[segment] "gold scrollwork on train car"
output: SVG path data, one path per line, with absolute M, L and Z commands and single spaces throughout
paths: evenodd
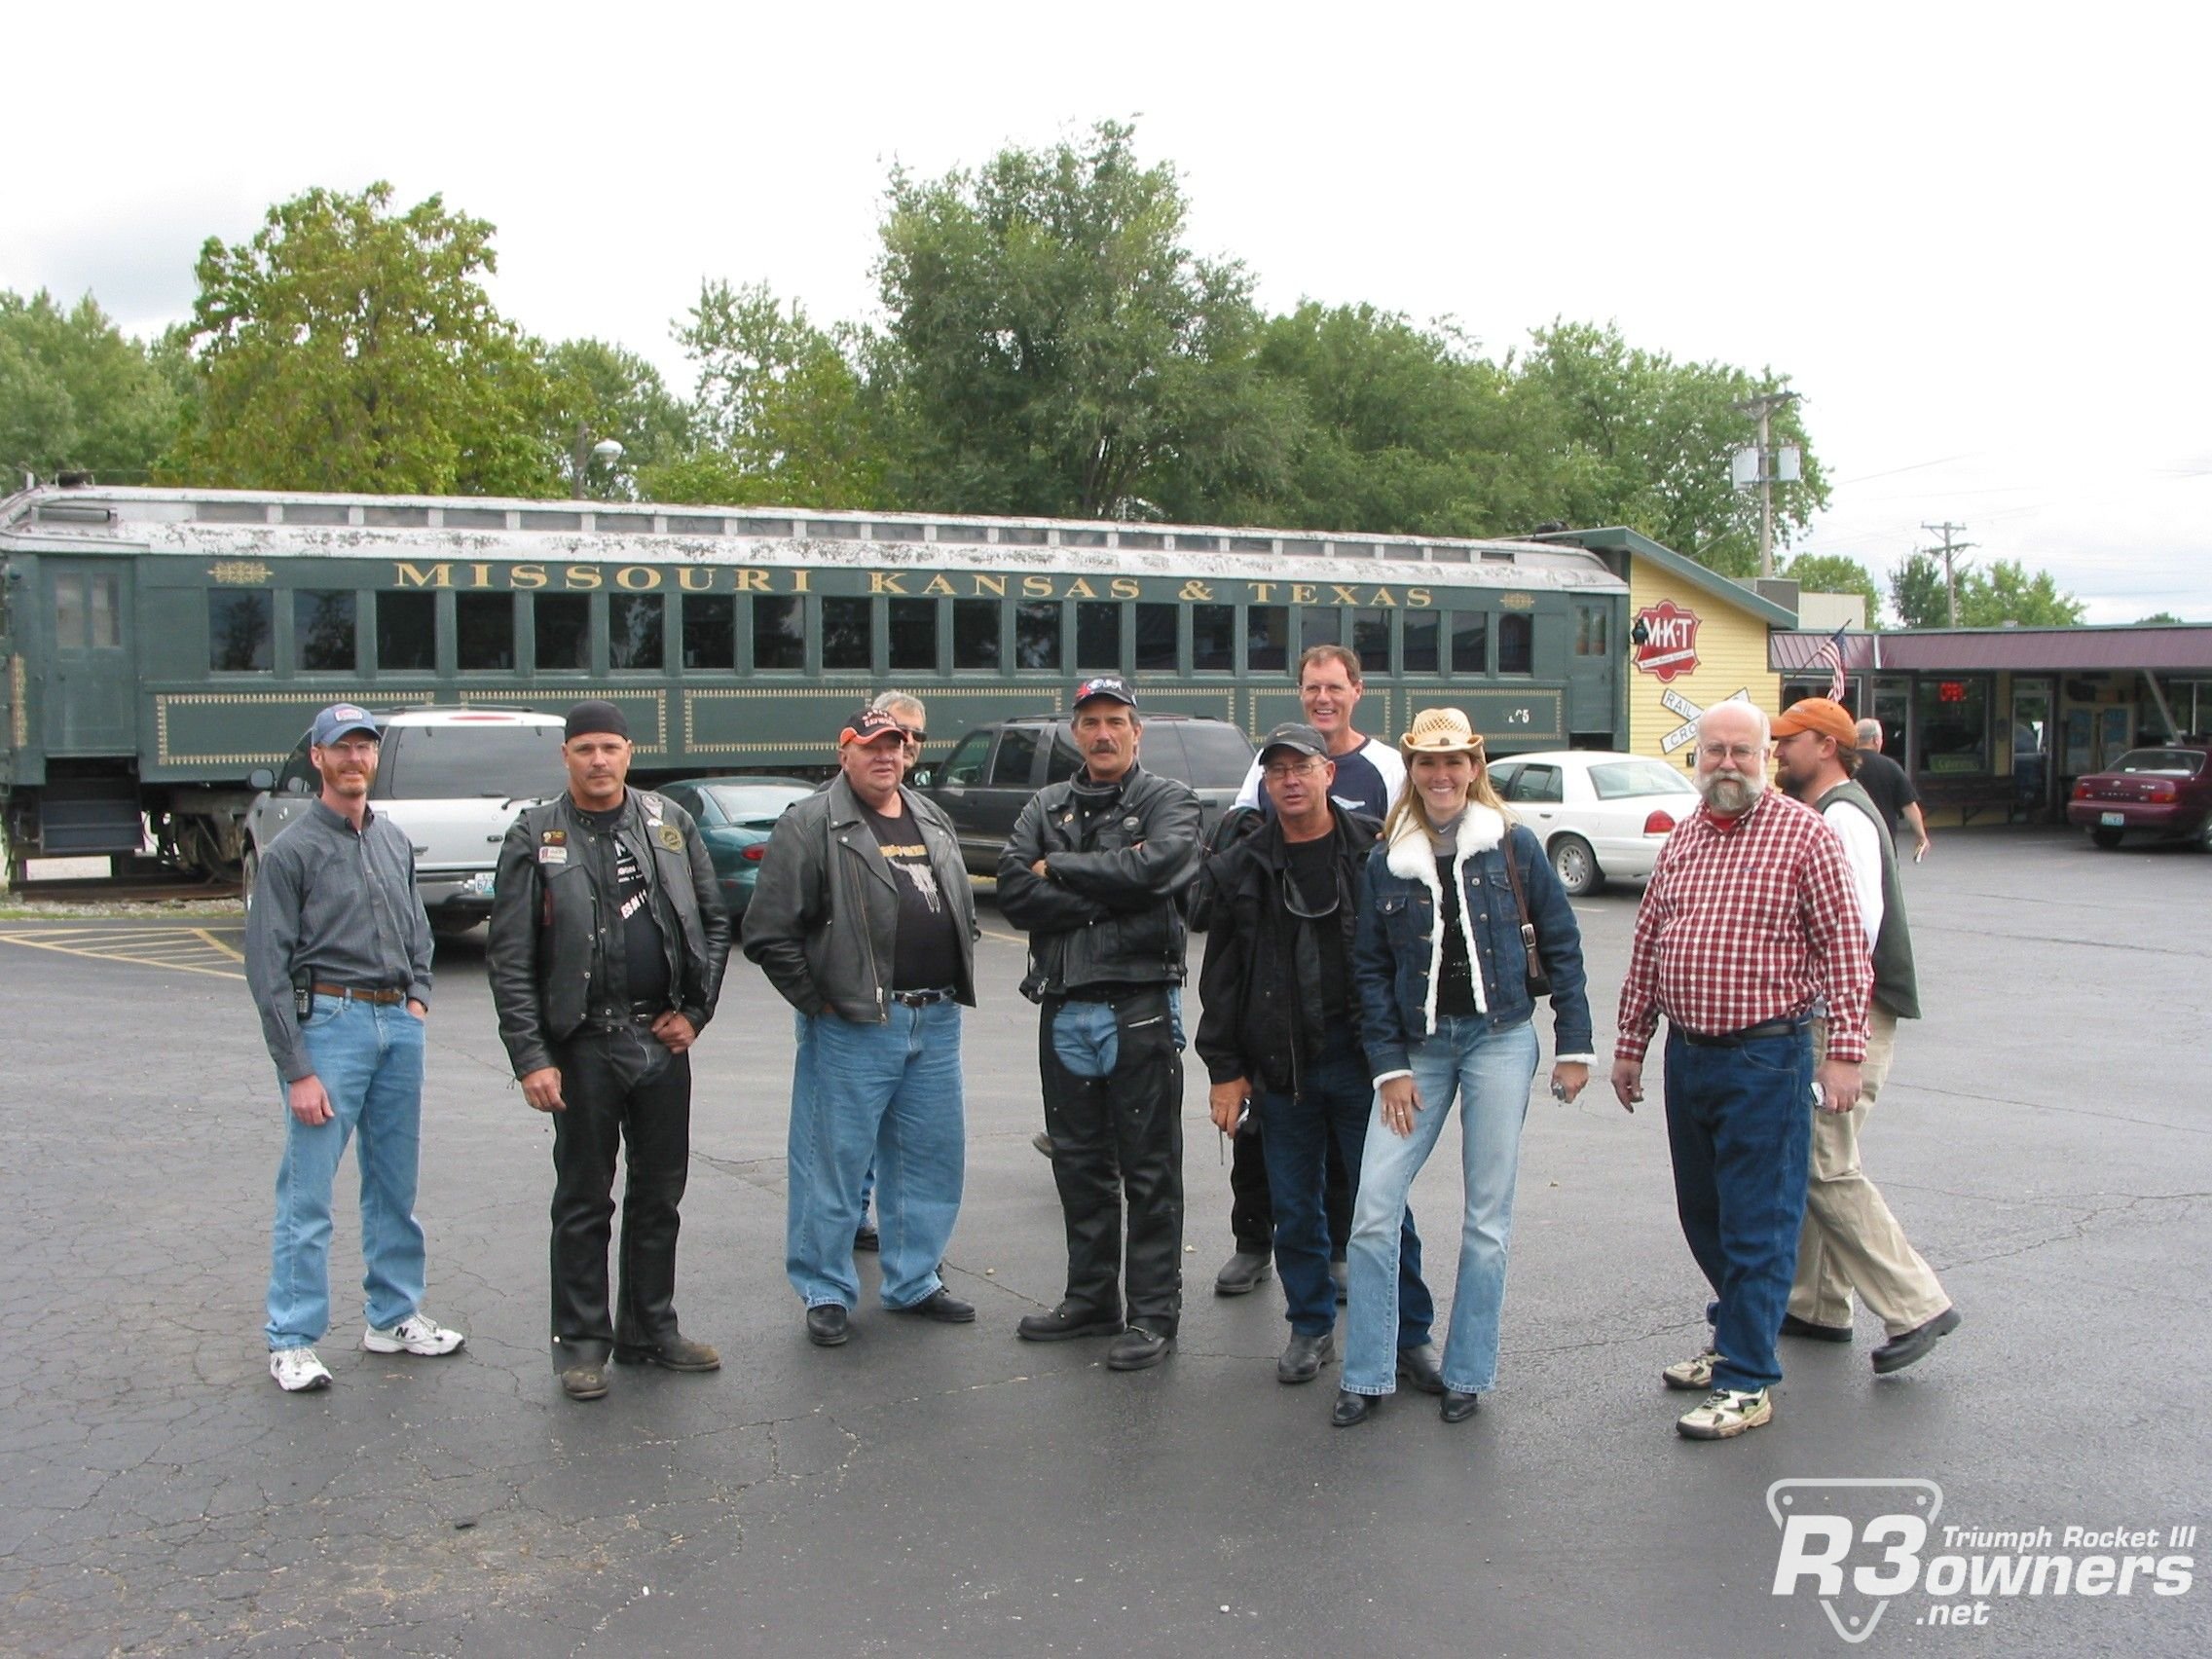
M 244 752 L 178 754 L 171 746 L 171 711 L 214 707 L 321 707 L 331 699 L 327 691 L 282 692 L 156 693 L 154 699 L 157 762 L 162 765 L 253 765 L 286 760 L 291 752 L 289 747 L 272 752 Z
M 1500 596 L 1499 603 L 1502 608 L 1514 610 L 1531 610 L 1535 606 L 1536 602 L 1533 595 L 1523 591 L 1509 591 Z
M 210 564 L 209 574 L 214 582 L 225 585 L 256 586 L 268 583 L 272 574 L 272 567 L 262 562 L 250 560 L 221 560 Z
M 577 700 L 574 690 L 550 691 L 540 688 L 516 687 L 507 689 L 463 689 L 459 695 L 462 705 L 524 709 L 534 712 L 562 714 Z M 654 722 L 654 741 L 633 743 L 639 755 L 667 754 L 669 725 L 666 690 L 601 686 L 595 694 L 620 706 L 646 699 L 651 705 Z

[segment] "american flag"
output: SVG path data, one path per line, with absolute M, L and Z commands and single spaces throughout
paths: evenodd
M 1811 661 L 1814 667 L 1825 665 L 1831 669 L 1831 682 L 1826 695 L 1831 701 L 1842 702 L 1846 688 L 1844 656 L 1848 628 L 1840 625 L 1833 635 L 1822 645 Z

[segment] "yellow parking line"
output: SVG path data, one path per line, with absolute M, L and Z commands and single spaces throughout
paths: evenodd
M 166 970 L 193 973 L 242 980 L 243 974 L 228 970 L 91 949 L 54 942 L 53 939 L 16 934 L 0 934 L 0 941 L 95 960 L 121 962 Z
M 227 956 L 234 961 L 242 962 L 242 953 L 226 942 L 216 938 L 211 930 L 203 928 L 191 930 L 209 945 Z

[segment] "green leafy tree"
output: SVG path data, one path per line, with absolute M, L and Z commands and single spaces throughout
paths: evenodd
M 157 457 L 173 440 L 182 403 L 171 382 L 141 344 L 123 335 L 89 293 L 67 311 L 43 290 L 27 299 L 0 290 L 0 465 L 14 482 L 25 470 L 48 476 L 64 469 L 86 469 L 109 483 L 141 483 L 148 479 Z
M 1890 573 L 1889 590 L 1892 608 L 1904 628 L 1938 628 L 1950 626 L 1948 597 L 1942 566 L 1933 555 L 1916 551 L 1894 568 Z
M 685 453 L 689 423 L 685 407 L 670 394 L 658 371 L 645 359 L 618 347 L 590 338 L 564 342 L 543 352 L 541 367 L 547 386 L 547 443 L 558 459 L 571 495 L 601 499 L 637 499 L 641 476 Z M 609 461 L 595 454 L 599 445 L 610 440 L 622 446 L 620 455 Z
M 1296 406 L 1256 366 L 1259 320 L 1241 264 L 1201 260 L 1182 244 L 1187 205 L 1172 166 L 1140 165 L 1127 127 L 1102 122 L 1082 144 L 1064 142 L 1050 150 L 1005 149 L 980 168 L 927 181 L 894 168 L 876 273 L 888 321 L 877 375 L 890 423 L 897 493 L 918 506 L 1094 517 L 1204 514 L 1206 503 L 1270 495 L 1284 473 Z
M 1786 389 L 1788 377 L 1714 362 L 1679 363 L 1667 354 L 1630 347 L 1615 327 L 1557 322 L 1535 332 L 1533 349 L 1514 366 L 1512 396 L 1524 416 L 1518 430 L 1530 465 L 1539 467 L 1549 515 L 1576 525 L 1625 524 L 1725 574 L 1742 577 L 1757 573 L 1759 494 L 1733 488 L 1729 464 L 1733 452 L 1755 440 L 1755 422 L 1735 406 L 1748 398 Z M 1800 447 L 1802 480 L 1774 488 L 1775 545 L 1784 548 L 1826 501 L 1829 490 L 1795 403 L 1775 413 L 1770 442 Z
M 204 381 L 197 424 L 181 444 L 170 471 L 202 484 L 392 493 L 554 494 L 561 476 L 543 436 L 549 420 L 549 389 L 531 344 L 492 305 L 480 278 L 497 269 L 490 223 L 448 211 L 437 195 L 395 214 L 390 185 L 378 182 L 357 196 L 317 189 L 273 207 L 251 241 L 231 246 L 210 238 L 196 267 L 201 289 L 190 333 Z
M 1870 572 L 1859 562 L 1846 556 L 1801 554 L 1789 560 L 1780 573 L 1798 583 L 1802 591 L 1811 592 L 1858 595 L 1864 600 L 1868 627 L 1880 627 L 1882 595 Z
M 2140 626 L 2170 625 L 2183 625 L 2183 619 L 2170 611 L 2161 610 L 2138 619 L 2135 625 Z
M 780 303 L 763 283 L 735 287 L 724 280 L 703 283 L 699 301 L 675 333 L 699 373 L 688 449 L 643 472 L 644 485 L 657 499 L 851 507 L 884 504 L 886 464 L 877 430 L 875 400 L 859 365 L 866 339 L 850 328 L 825 330 L 812 323 L 799 302 Z
M 2059 590 L 2047 570 L 2030 573 L 2021 563 L 2000 560 L 1992 562 L 1985 572 L 1977 568 L 1963 572 L 1960 579 L 1960 624 L 1965 627 L 1996 627 L 2009 622 L 2024 626 L 2071 626 L 2079 624 L 2085 607 L 2072 596 Z

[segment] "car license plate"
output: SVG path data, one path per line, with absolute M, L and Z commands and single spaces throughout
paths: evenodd
M 2101 813 L 2100 820 L 2102 827 L 2124 828 L 2126 821 L 2124 813 L 2113 811 L 2109 811 Z

